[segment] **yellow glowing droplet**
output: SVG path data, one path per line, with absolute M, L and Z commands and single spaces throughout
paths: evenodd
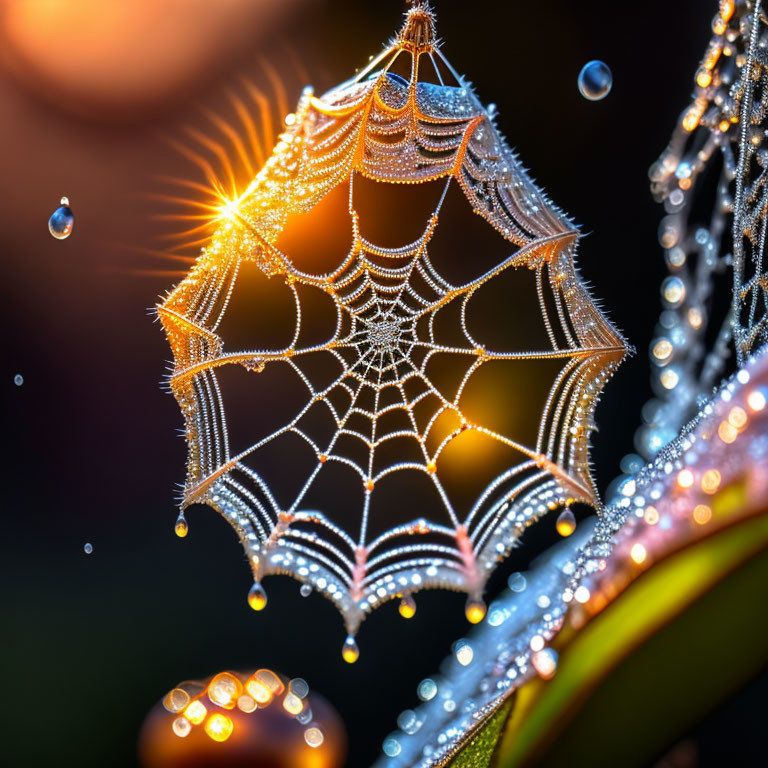
M 219 713 L 214 713 L 209 716 L 204 725 L 204 729 L 207 735 L 213 740 L 219 742 L 224 742 L 230 737 L 233 731 L 234 727 L 233 721 L 226 715 Z
M 291 126 L 295 124 L 297 118 L 295 113 L 290 113 L 286 115 L 285 120 L 285 125 L 290 127 Z
M 245 688 L 249 695 L 259 704 L 266 704 L 271 700 L 272 695 L 269 689 L 264 686 L 261 682 L 251 679 L 246 684 Z
M 567 537 L 573 534 L 576 529 L 576 520 L 573 512 L 569 509 L 565 509 L 559 515 L 556 522 L 556 529 L 559 534 L 564 537 Z
M 635 543 L 632 547 L 630 552 L 630 556 L 633 561 L 638 564 L 642 564 L 646 559 L 647 553 L 645 547 L 639 543 Z
M 729 411 L 728 422 L 737 429 L 741 429 L 745 427 L 748 419 L 747 413 L 740 406 L 736 406 Z
M 682 124 L 683 128 L 688 132 L 692 132 L 698 125 L 700 117 L 696 112 L 692 110 L 687 113 L 683 119 Z
M 720 15 L 725 22 L 729 21 L 733 14 L 735 10 L 735 0 L 721 0 L 720 5 Z
M 342 648 L 342 657 L 346 662 L 351 664 L 356 662 L 359 657 L 359 649 L 354 637 L 348 636 Z
M 711 495 L 717 492 L 721 482 L 721 476 L 718 470 L 713 469 L 705 472 L 701 480 L 701 488 L 706 494 Z
M 705 505 L 697 505 L 693 511 L 693 518 L 697 524 L 703 525 L 709 522 L 712 517 L 712 512 L 709 506 Z
M 250 713 L 256 710 L 258 705 L 256 701 L 253 697 L 248 694 L 243 694 L 238 698 L 237 703 L 238 708 L 242 711 L 246 713 Z
M 436 463 L 433 461 L 428 461 L 426 466 L 427 470 L 430 474 L 434 474 L 436 471 Z
M 367 491 L 372 491 L 374 487 L 374 481 L 369 478 L 365 481 L 364 486 Z
M 186 520 L 184 516 L 180 514 L 175 524 L 174 529 L 175 533 L 179 538 L 183 538 L 187 536 L 188 532 L 188 525 Z
M 648 506 L 645 511 L 644 515 L 644 519 L 647 524 L 652 525 L 656 525 L 659 521 L 659 513 L 657 509 L 652 506 Z
M 255 582 L 248 593 L 248 603 L 251 608 L 256 611 L 261 611 L 267 606 L 267 596 L 263 588 L 259 582 Z
M 405 595 L 401 600 L 398 610 L 402 617 L 408 619 L 412 618 L 416 612 L 416 603 L 414 599 L 411 595 Z
M 186 691 L 180 688 L 175 688 L 167 694 L 163 701 L 163 706 L 170 712 L 178 712 L 184 709 L 189 702 L 190 698 Z
M 238 679 L 230 673 L 226 672 L 222 672 L 213 678 L 208 687 L 208 696 L 211 701 L 221 707 L 229 709 L 233 708 L 242 692 L 242 685 Z
M 760 390 L 755 390 L 750 392 L 747 398 L 747 403 L 750 409 L 755 412 L 761 412 L 766 406 L 766 397 Z
M 706 70 L 701 70 L 698 74 L 696 79 L 697 85 L 703 88 L 707 87 L 711 84 L 712 80 L 712 76 L 710 72 Z
M 259 669 L 252 677 L 274 695 L 279 695 L 284 691 L 285 687 L 282 681 L 275 673 L 268 669 Z
M 287 692 L 284 698 L 282 704 L 285 711 L 294 716 L 299 714 L 303 711 L 304 703 L 301 698 L 300 698 L 291 692 Z
M 723 442 L 727 444 L 730 444 L 734 442 L 738 436 L 738 430 L 731 424 L 727 421 L 722 421 L 718 428 L 718 435 Z
M 177 717 L 172 724 L 172 729 L 175 735 L 182 738 L 186 737 L 191 731 L 192 726 L 189 720 L 185 717 Z
M 677 483 L 680 488 L 687 489 L 692 487 L 696 479 L 690 469 L 682 469 L 678 474 L 677 479 Z
M 467 603 L 465 609 L 465 614 L 468 621 L 473 624 L 477 624 L 483 620 L 486 614 L 487 608 L 484 602 L 478 599 L 470 599 Z
M 322 731 L 318 728 L 313 726 L 305 730 L 304 735 L 305 741 L 311 748 L 317 748 L 321 746 L 324 741 L 324 737 Z
M 200 724 L 204 719 L 207 713 L 207 710 L 204 704 L 198 700 L 194 700 L 186 708 L 183 713 L 187 720 L 188 720 L 194 725 Z

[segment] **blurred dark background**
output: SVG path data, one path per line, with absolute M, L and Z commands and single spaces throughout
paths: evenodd
M 415 684 L 435 670 L 455 639 L 467 631 L 461 594 L 420 594 L 418 618 L 404 623 L 392 603 L 372 615 L 360 631 L 361 658 L 353 667 L 342 662 L 343 625 L 333 605 L 314 594 L 303 599 L 293 579 L 269 579 L 269 609 L 256 615 L 245 604 L 250 572 L 230 527 L 205 507 L 189 510 L 190 534 L 183 542 L 174 536 L 174 484 L 182 481 L 185 445 L 175 434 L 181 423 L 176 402 L 159 387 L 170 350 L 146 309 L 174 282 L 175 263 L 149 262 L 134 249 L 157 249 L 163 225 L 150 220 L 157 175 L 198 178 L 193 167 L 163 142 L 189 125 L 205 129 L 201 108 L 221 108 L 223 90 L 244 75 L 265 85 L 263 56 L 281 76 L 294 103 L 303 84 L 293 61 L 298 58 L 319 92 L 348 77 L 398 28 L 403 7 L 399 0 L 371 3 L 336 0 L 222 2 L 36 3 L 8 1 L 0 14 L 0 171 L 3 359 L 3 464 L 0 542 L 2 629 L 0 636 L 0 763 L 11 765 L 133 766 L 137 731 L 147 710 L 176 682 L 230 668 L 270 667 L 292 676 L 303 676 L 338 707 L 350 735 L 350 766 L 370 765 L 400 710 L 416 705 Z M 649 392 L 646 353 L 658 309 L 658 285 L 665 269 L 655 234 L 661 213 L 648 193 L 647 169 L 659 154 L 688 98 L 717 4 L 700 0 L 620 2 L 444 2 L 437 2 L 438 30 L 450 62 L 473 81 L 483 101 L 497 103 L 500 125 L 537 181 L 590 234 L 580 243 L 580 268 L 612 319 L 638 349 L 607 388 L 599 409 L 593 461 L 602 489 L 618 473 Z M 688 739 L 699 746 L 686 765 L 746 764 L 765 718 L 766 676 L 735 695 Z M 614 88 L 606 100 L 590 104 L 579 95 L 575 81 L 584 62 L 600 57 L 613 68 Z M 545 521 L 493 579 L 492 591 L 555 538 L 554 526 Z M 59 243 L 47 233 L 47 220 L 63 194 L 68 196 L 77 219 L 72 237 Z

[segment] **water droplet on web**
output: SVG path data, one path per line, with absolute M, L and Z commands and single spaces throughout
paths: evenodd
M 85 553 L 90 555 L 93 551 L 93 545 L 89 542 L 85 544 L 83 548 Z
M 60 207 L 56 209 L 49 219 L 48 226 L 50 234 L 55 238 L 61 240 L 65 239 L 71 234 L 74 224 L 74 216 L 69 204 L 68 198 L 62 197 L 60 201 Z
M 557 531 L 561 536 L 566 537 L 570 536 L 576 529 L 576 519 L 572 511 L 566 508 L 559 515 L 556 522 L 556 527 Z
M 434 680 L 427 678 L 420 683 L 417 690 L 418 697 L 423 701 L 430 701 L 437 693 L 437 685 Z
M 356 662 L 359 657 L 359 648 L 353 636 L 349 635 L 346 639 L 342 649 L 342 655 L 345 661 L 350 664 Z
M 24 377 L 20 374 L 16 374 L 14 377 L 14 384 L 19 387 L 23 385 L 24 381 Z
M 300 588 L 300 595 L 303 597 L 307 597 L 313 592 L 312 587 L 308 584 L 302 584 Z
M 175 524 L 174 529 L 175 532 L 178 537 L 183 538 L 187 536 L 188 532 L 188 526 L 187 522 L 183 513 L 180 513 Z
M 596 101 L 605 98 L 611 90 L 613 82 L 613 78 L 611 70 L 604 62 L 597 60 L 593 60 L 584 65 L 578 76 L 578 87 L 580 92 L 583 97 L 591 101 Z
M 260 582 L 254 582 L 248 594 L 248 603 L 251 608 L 256 611 L 261 611 L 267 606 L 267 596 L 265 591 Z

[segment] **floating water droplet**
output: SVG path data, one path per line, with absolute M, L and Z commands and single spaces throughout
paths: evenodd
M 19 387 L 23 385 L 24 381 L 24 377 L 20 374 L 16 374 L 14 377 L 14 384 Z
M 524 591 L 527 585 L 526 580 L 522 573 L 512 573 L 508 579 L 508 585 L 511 590 L 518 593 Z
M 302 584 L 299 591 L 302 597 L 307 597 L 311 594 L 313 590 L 310 584 Z
M 402 597 L 398 610 L 400 614 L 403 618 L 410 619 L 416 614 L 416 602 L 412 595 L 408 594 Z
M 576 519 L 573 513 L 570 509 L 566 508 L 559 515 L 556 522 L 556 527 L 557 531 L 561 536 L 566 537 L 570 536 L 576 530 Z
M 346 639 L 342 649 L 342 657 L 346 662 L 351 664 L 356 662 L 359 657 L 359 648 L 354 637 L 350 635 Z
M 610 68 L 603 62 L 599 60 L 593 60 L 584 65 L 578 76 L 578 87 L 580 92 L 583 97 L 591 101 L 596 101 L 605 98 L 611 90 L 613 82 L 613 77 Z
M 87 554 L 91 554 L 93 552 L 93 548 L 92 544 L 89 542 L 85 544 L 83 548 L 85 553 Z
M 256 611 L 261 611 L 267 606 L 267 596 L 265 591 L 260 582 L 255 581 L 248 594 L 248 603 L 251 608 Z
M 179 538 L 183 538 L 187 536 L 188 532 L 188 525 L 183 513 L 180 513 L 175 524 L 174 529 L 176 534 Z
M 48 226 L 50 234 L 55 238 L 61 240 L 65 239 L 71 234 L 74 224 L 74 216 L 69 204 L 68 198 L 62 197 L 60 201 L 60 207 L 56 209 L 49 219 Z
M 468 621 L 473 624 L 476 624 L 482 621 L 486 614 L 487 608 L 483 600 L 478 598 L 469 598 L 465 607 L 465 614 Z
M 324 738 L 322 731 L 316 727 L 312 727 L 305 730 L 304 735 L 305 740 L 308 745 L 313 748 L 316 748 L 322 745 Z
M 399 742 L 396 738 L 390 736 L 384 740 L 382 747 L 383 752 L 389 757 L 395 757 L 400 754 L 402 748 Z

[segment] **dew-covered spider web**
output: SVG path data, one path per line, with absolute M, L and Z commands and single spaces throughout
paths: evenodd
M 244 194 L 222 206 L 220 226 L 188 275 L 157 308 L 175 357 L 169 383 L 184 413 L 189 454 L 182 509 L 196 502 L 212 506 L 233 524 L 249 557 L 255 582 L 249 600 L 257 610 L 267 602 L 260 580 L 266 575 L 284 572 L 310 585 L 336 603 L 352 636 L 367 612 L 397 596 L 404 616 L 413 614 L 413 592 L 436 586 L 467 592 L 470 621 L 483 617 L 482 593 L 487 577 L 528 526 L 546 512 L 579 501 L 599 506 L 587 455 L 595 405 L 604 383 L 626 353 L 625 343 L 592 301 L 573 263 L 578 230 L 536 187 L 500 135 L 491 114 L 444 58 L 435 39 L 433 12 L 423 3 L 411 7 L 401 32 L 360 75 L 318 98 L 306 88 L 274 151 Z M 504 250 L 487 248 L 478 226 Z M 357 658 L 351 637 L 344 658 Z

